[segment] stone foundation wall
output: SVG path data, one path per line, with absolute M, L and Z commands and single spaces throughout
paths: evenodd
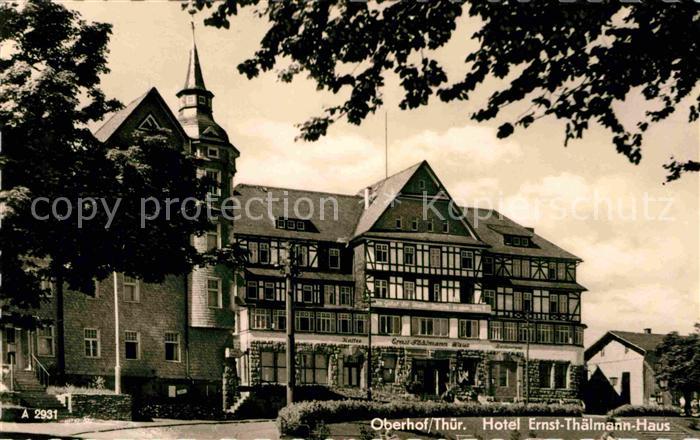
M 68 409 L 72 417 L 87 417 L 96 419 L 132 421 L 132 399 L 131 395 L 125 394 L 118 395 L 98 394 L 93 395 L 85 394 L 65 394 L 57 396 Z

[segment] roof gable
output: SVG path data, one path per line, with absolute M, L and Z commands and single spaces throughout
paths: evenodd
M 365 190 L 369 192 L 370 205 L 363 211 L 354 234 L 357 237 L 374 229 L 380 219 L 397 204 L 401 202 L 398 197 L 412 198 L 423 204 L 423 196 L 435 198 L 442 204 L 447 205 L 451 204 L 453 208 L 457 206 L 427 161 L 422 161 L 410 167 L 372 185 Z M 454 220 L 464 227 L 457 232 L 461 235 L 465 235 L 470 239 L 479 242 L 479 237 L 464 217 Z
M 94 134 L 99 141 L 105 143 L 113 143 L 130 137 L 134 130 L 141 128 L 144 123 L 153 121 L 162 128 L 169 129 L 180 143 L 184 143 L 188 138 L 182 127 L 156 88 L 152 87 L 147 92 L 128 104 L 122 109 L 114 113 Z
M 610 330 L 598 340 L 585 350 L 584 356 L 586 361 L 590 360 L 594 356 L 612 341 L 616 341 L 647 358 L 654 355 L 655 350 L 662 342 L 666 335 L 661 334 L 644 333 Z

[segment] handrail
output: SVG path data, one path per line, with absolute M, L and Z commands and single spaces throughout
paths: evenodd
M 35 366 L 35 372 L 41 384 L 45 386 L 50 386 L 50 374 L 45 366 L 38 360 L 34 354 L 31 355 L 32 362 Z M 37 365 L 40 368 L 36 368 Z

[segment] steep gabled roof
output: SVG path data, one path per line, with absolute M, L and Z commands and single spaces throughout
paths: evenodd
M 582 261 L 580 258 L 557 246 L 525 227 L 504 216 L 499 212 L 492 209 L 475 208 L 465 207 L 464 210 L 468 221 L 475 229 L 480 239 L 491 247 L 490 252 L 518 256 L 528 256 L 570 259 Z M 502 235 L 518 235 L 530 237 L 532 246 L 526 247 L 506 246 Z
M 234 233 L 239 234 L 246 234 L 273 237 L 316 240 L 346 243 L 351 239 L 363 207 L 361 197 L 350 195 L 243 184 L 238 184 L 234 190 L 234 197 L 241 208 L 240 217 L 234 221 Z M 276 228 L 276 219 L 280 218 L 301 219 L 294 214 L 294 206 L 299 202 L 298 211 L 313 224 L 314 230 L 303 231 L 280 229 Z M 313 209 L 308 209 L 308 200 L 312 203 Z M 272 200 L 269 211 L 267 200 Z M 288 208 L 285 216 L 285 202 Z M 333 212 L 337 205 L 337 215 Z M 322 213 L 321 204 L 324 208 Z
M 354 236 L 358 236 L 370 230 L 384 212 L 391 204 L 394 199 L 409 180 L 424 162 L 420 162 L 415 164 L 368 187 L 372 199 L 368 208 L 363 211 L 355 230 Z M 357 195 L 362 197 L 364 189 Z
M 655 358 L 655 352 L 657 348 L 661 343 L 666 335 L 662 334 L 644 333 L 612 330 L 609 331 L 598 340 L 585 350 L 584 356 L 586 361 L 589 360 L 609 343 L 612 341 L 616 341 L 642 355 L 647 359 L 652 360 Z
M 156 88 L 152 87 L 145 93 L 138 98 L 132 101 L 122 109 L 112 114 L 99 129 L 95 131 L 94 135 L 99 141 L 104 143 L 109 141 L 112 137 L 124 124 L 129 118 L 133 114 L 144 104 L 148 101 L 152 101 L 162 109 L 168 119 L 170 120 L 171 124 L 182 137 L 187 139 L 187 135 L 178 121 Z

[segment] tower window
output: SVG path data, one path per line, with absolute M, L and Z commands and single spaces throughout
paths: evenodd
M 202 96 L 199 96 L 198 99 L 199 104 L 206 105 L 207 102 L 206 97 Z
M 219 148 L 213 147 L 208 147 L 207 150 L 207 156 L 211 158 L 219 158 L 220 156 L 219 152 Z

